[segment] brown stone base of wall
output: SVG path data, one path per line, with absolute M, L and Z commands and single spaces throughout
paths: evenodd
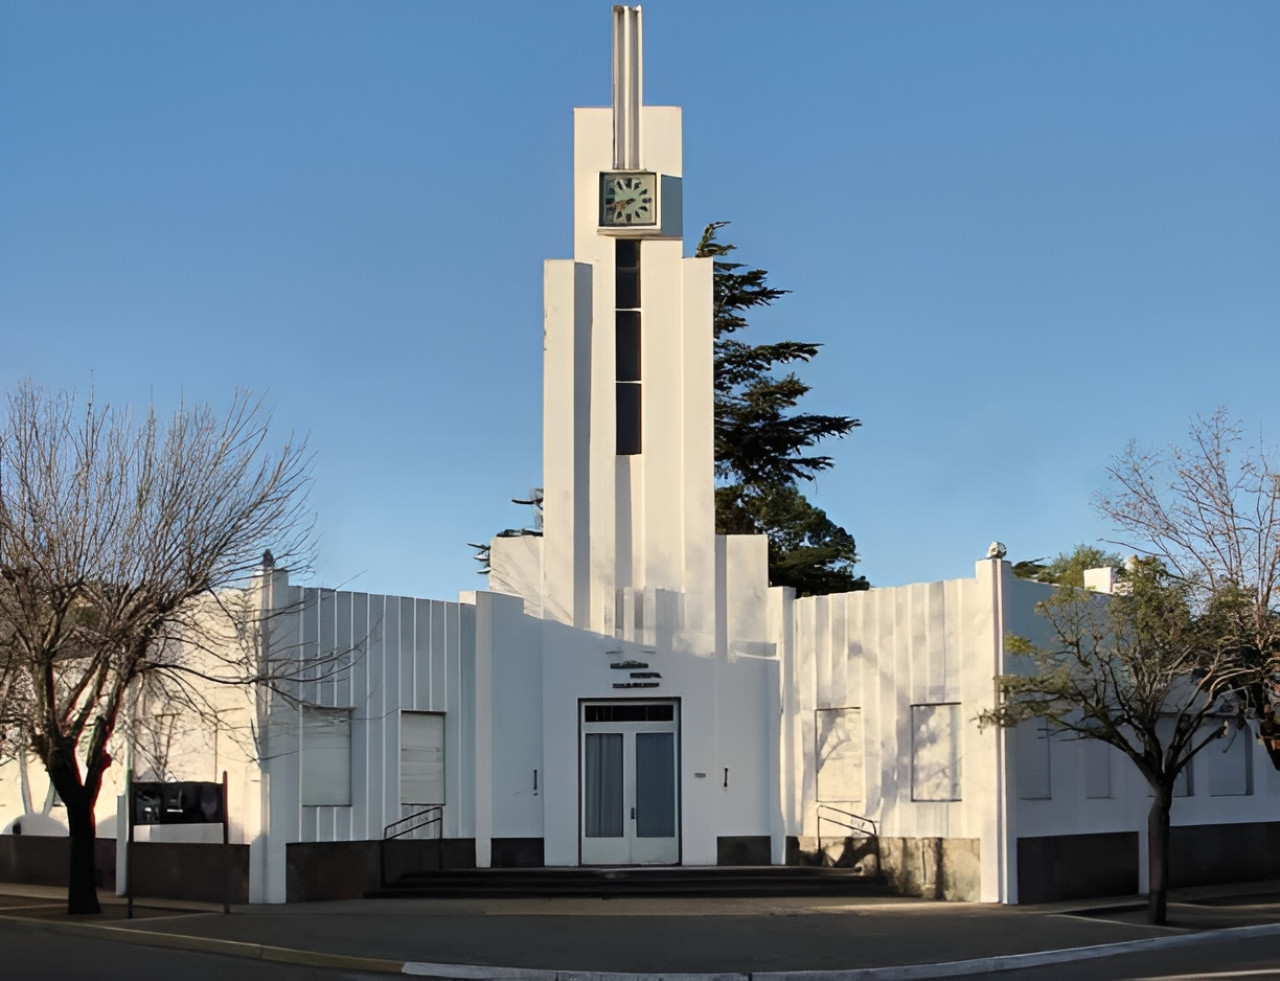
M 545 865 L 544 852 L 544 840 L 540 838 L 493 838 L 490 844 L 490 865 L 495 868 L 535 868 Z
M 1136 832 L 1103 833 L 1019 838 L 1017 843 L 1019 904 L 1037 903 L 1080 898 L 1127 895 L 1138 892 L 1138 836 Z
M 1280 877 L 1280 822 L 1250 822 L 1246 823 L 1173 827 L 1171 831 L 1170 854 L 1170 882 L 1173 887 L 1274 878 Z
M 726 836 L 717 838 L 717 866 L 759 866 L 771 864 L 772 853 L 770 836 Z
M 379 841 L 354 841 L 350 842 L 294 843 L 286 845 L 286 899 L 289 903 L 358 898 L 380 885 L 380 868 Z
M 134 896 L 210 902 L 247 903 L 249 894 L 249 846 L 241 844 L 151 842 L 135 842 L 130 849 L 131 891 Z
M 146 898 L 239 903 L 248 901 L 248 846 L 195 843 L 134 842 L 131 852 L 131 890 L 134 896 Z M 0 836 L 0 881 L 61 887 L 66 885 L 69 856 L 69 838 L 62 837 L 19 836 Z M 116 840 L 100 838 L 96 840 L 97 886 L 104 889 L 114 889 L 116 885 Z
M 785 864 L 797 866 L 819 866 L 837 868 L 858 869 L 869 876 L 879 874 L 880 868 L 875 839 L 866 837 L 824 838 L 788 836 L 786 843 L 786 853 Z
M 881 868 L 892 888 L 903 895 L 950 901 L 979 901 L 981 892 L 980 843 L 977 839 L 920 838 L 880 838 Z
M 68 837 L 51 837 L 28 835 L 1 835 L 0 840 L 0 881 L 64 887 L 67 881 L 70 846 Z M 95 844 L 95 857 L 98 888 L 115 888 L 116 844 L 115 839 L 97 838 Z
M 868 875 L 883 874 L 892 888 L 903 895 L 955 901 L 977 901 L 979 897 L 981 871 L 978 840 L 931 838 L 919 839 L 854 837 L 842 838 L 788 837 L 786 864 L 858 869 Z
M 287 865 L 286 898 L 289 903 L 358 898 L 386 883 L 393 884 L 405 873 L 452 868 L 475 868 L 475 839 L 418 839 L 403 838 L 381 841 L 291 843 L 286 846 Z
M 1142 892 L 1147 884 L 1139 881 L 1139 834 L 1132 832 L 1034 837 L 1018 839 L 1018 886 L 1020 903 L 1036 903 L 1068 899 L 1126 895 Z M 1170 885 L 1175 887 L 1245 881 L 1280 877 L 1280 822 L 1176 826 L 1171 829 L 1170 854 Z

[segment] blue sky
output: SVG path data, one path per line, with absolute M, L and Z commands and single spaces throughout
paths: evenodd
M 1190 416 L 1225 404 L 1255 432 L 1280 440 L 1280 3 L 1238 1 L 653 2 L 645 3 L 645 102 L 685 107 L 685 227 L 730 219 L 724 238 L 792 294 L 752 322 L 756 340 L 797 337 L 826 345 L 806 376 L 812 409 L 857 415 L 864 426 L 830 449 L 837 465 L 809 491 L 858 541 L 864 574 L 880 586 L 966 575 L 994 537 L 1007 542 L 1011 559 L 1041 557 L 1108 534 L 1089 506 L 1110 458 L 1131 438 L 1155 446 L 1180 437 Z M 526 519 L 509 499 L 540 483 L 541 260 L 570 255 L 571 107 L 608 104 L 610 4 L 606 2 L 283 2 L 6 0 L 0 10 L 0 382 L 95 389 L 100 399 L 174 407 L 180 397 L 225 405 L 238 385 L 268 396 L 278 429 L 310 433 L 319 550 L 311 582 L 442 598 L 483 585 L 466 545 Z

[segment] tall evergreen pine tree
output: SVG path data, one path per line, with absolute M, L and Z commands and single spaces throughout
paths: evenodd
M 777 367 L 811 360 L 818 353 L 819 344 L 797 341 L 752 345 L 733 335 L 748 326 L 744 311 L 768 305 L 788 292 L 767 285 L 767 272 L 725 259 L 737 247 L 716 240 L 716 233 L 727 221 L 707 225 L 695 255 L 714 258 L 715 427 L 716 513 L 718 533 L 762 533 L 768 535 L 770 584 L 793 586 L 799 595 L 821 594 L 869 588 L 866 579 L 852 571 L 857 559 L 854 538 L 802 495 L 797 484 L 832 466 L 832 459 L 813 450 L 823 438 L 842 437 L 861 423 L 850 417 L 792 411 L 810 388 L 791 371 L 775 374 Z

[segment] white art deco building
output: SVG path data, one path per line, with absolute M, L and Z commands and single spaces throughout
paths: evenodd
M 713 521 L 712 264 L 685 256 L 681 111 L 643 104 L 640 10 L 614 7 L 614 105 L 574 111 L 574 257 L 545 262 L 544 534 L 494 539 L 489 589 L 446 602 L 300 587 L 266 567 L 249 594 L 271 616 L 264 657 L 348 658 L 350 669 L 300 686 L 298 703 L 266 697 L 221 716 L 243 731 L 255 719 L 253 748 L 206 734 L 174 769 L 183 779 L 208 779 L 228 769 L 239 889 L 256 902 L 359 894 L 378 884 L 380 845 L 389 827 L 429 809 L 448 864 L 531 866 L 788 864 L 818 858 L 870 863 L 872 831 L 883 867 L 904 891 L 1006 903 L 1077 894 L 1136 892 L 1145 863 L 1146 789 L 1136 770 L 1103 744 L 1053 739 L 1037 724 L 1012 732 L 978 728 L 973 719 L 993 702 L 993 677 L 1006 671 L 1005 635 L 1042 633 L 1033 608 L 1053 587 L 1016 580 L 1002 558 L 980 559 L 971 578 L 803 599 L 768 583 L 764 537 L 716 535 Z M 1244 737 L 1197 757 L 1175 811 L 1174 882 L 1264 875 L 1258 855 L 1280 855 L 1279 780 L 1263 754 Z M 0 774 L 0 825 L 11 824 L 31 802 L 19 803 L 11 766 Z M 0 878 L 21 873 L 17 842 L 0 837 Z M 105 788 L 101 824 L 109 830 L 116 805 Z M 197 861 L 174 850 L 168 862 Z

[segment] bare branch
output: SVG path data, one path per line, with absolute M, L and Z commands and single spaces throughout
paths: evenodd
M 232 639 L 256 632 L 253 623 L 231 624 L 225 600 L 208 598 L 245 586 L 268 546 L 282 563 L 305 568 L 309 557 L 311 524 L 306 505 L 310 460 L 303 440 L 277 444 L 269 437 L 269 416 L 261 402 L 240 391 L 222 415 L 203 405 L 182 405 L 166 420 L 150 408 L 143 415 L 25 384 L 9 394 L 0 430 L 0 731 L 4 745 L 29 746 L 39 755 L 67 805 L 73 836 L 92 833 L 92 808 L 108 758 L 107 747 L 126 703 L 152 706 L 159 692 L 198 706 L 203 697 L 187 677 L 221 685 L 284 684 L 289 671 L 267 669 Z M 85 911 L 96 905 L 91 879 L 73 872 L 72 907 L 79 882 Z M 152 702 L 130 697 L 132 688 L 149 680 Z

